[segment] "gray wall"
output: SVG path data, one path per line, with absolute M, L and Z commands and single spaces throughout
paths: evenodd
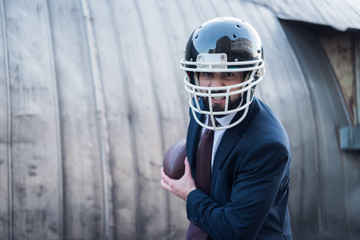
M 159 173 L 164 152 L 175 141 L 185 138 L 188 119 L 187 97 L 183 88 L 183 74 L 177 67 L 188 37 L 194 28 L 206 20 L 220 16 L 235 16 L 245 19 L 257 28 L 263 40 L 267 72 L 264 80 L 257 88 L 257 96 L 266 102 L 279 116 L 288 132 L 291 141 L 293 157 L 290 201 L 289 205 L 296 239 L 356 239 L 360 237 L 359 201 L 360 197 L 360 153 L 339 151 L 336 137 L 336 126 L 350 124 L 334 82 L 326 80 L 330 70 L 322 65 L 327 61 L 321 57 L 321 52 L 315 51 L 315 55 L 301 54 L 302 37 L 291 33 L 291 25 L 285 31 L 273 12 L 264 7 L 247 1 L 192 0 L 109 0 L 105 1 L 85 0 L 48 1 L 44 0 L 1 0 L 0 5 L 0 221 L 0 239 L 78 239 L 183 239 L 188 224 L 185 211 L 185 203 L 161 188 Z M 305 64 L 309 56 L 320 61 L 318 73 Z M 304 49 L 311 47 L 315 42 L 305 42 Z M 299 38 L 300 43 L 292 44 Z

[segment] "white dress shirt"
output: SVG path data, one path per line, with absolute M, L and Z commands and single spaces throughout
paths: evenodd
M 224 134 L 227 129 L 224 129 L 220 130 L 215 130 L 214 134 L 214 138 L 212 154 L 211 168 L 213 167 L 214 159 L 215 155 L 221 140 Z M 236 114 L 236 112 L 235 112 L 233 113 L 232 113 L 220 118 L 215 118 L 217 122 L 218 122 L 220 126 L 225 126 L 229 125 Z M 208 122 L 208 118 L 206 118 L 206 120 L 205 124 L 209 123 Z M 205 129 L 204 127 L 202 130 L 202 134 L 204 133 Z

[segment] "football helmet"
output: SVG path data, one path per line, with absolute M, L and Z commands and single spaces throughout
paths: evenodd
M 193 31 L 187 43 L 184 53 L 184 57 L 180 62 L 180 68 L 186 72 L 184 80 L 185 88 L 189 95 L 189 105 L 196 121 L 203 127 L 214 130 L 230 128 L 240 123 L 246 116 L 251 102 L 252 102 L 256 85 L 263 79 L 264 73 L 264 66 L 262 42 L 256 30 L 248 23 L 241 19 L 229 17 L 223 17 L 210 20 L 201 25 Z M 228 86 L 214 87 L 199 86 L 199 72 L 244 72 L 244 81 L 238 84 Z M 228 125 L 217 127 L 215 123 L 215 117 L 220 117 L 227 114 L 241 112 L 240 117 Z M 221 97 L 225 98 L 225 108 L 221 111 L 217 111 L 213 109 L 211 99 L 213 97 Z M 230 107 L 230 96 L 240 93 L 240 102 L 237 107 Z M 196 113 L 204 114 L 210 117 L 212 124 L 209 126 L 201 122 Z M 201 106 L 201 101 L 208 101 L 208 110 Z

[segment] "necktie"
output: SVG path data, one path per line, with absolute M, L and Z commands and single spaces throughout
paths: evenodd
M 211 185 L 211 168 L 212 152 L 214 137 L 214 131 L 206 128 L 201 138 L 200 143 L 198 149 L 196 163 L 196 184 L 199 189 L 203 191 L 208 195 L 210 195 Z M 205 240 L 209 237 L 205 232 L 192 223 L 190 223 L 187 234 L 186 239 L 189 240 Z M 211 127 L 211 120 L 209 115 L 208 124 Z M 217 121 L 215 125 L 218 125 Z
M 198 149 L 196 163 L 196 182 L 197 188 L 201 189 L 203 191 L 208 195 L 210 195 L 211 181 L 211 166 L 212 152 L 214 137 L 214 131 L 206 128 L 201 138 L 200 143 Z M 211 126 L 211 121 L 209 116 L 208 123 L 208 125 Z

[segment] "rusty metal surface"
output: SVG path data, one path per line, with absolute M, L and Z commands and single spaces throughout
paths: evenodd
M 353 34 L 334 31 L 328 31 L 326 32 L 320 32 L 317 36 L 327 56 L 335 74 L 343 95 L 351 120 L 351 124 L 355 125 L 356 114 L 356 110 L 357 102 L 356 104 L 355 71 L 355 66 L 354 62 L 355 56 L 355 48 L 353 40 Z

